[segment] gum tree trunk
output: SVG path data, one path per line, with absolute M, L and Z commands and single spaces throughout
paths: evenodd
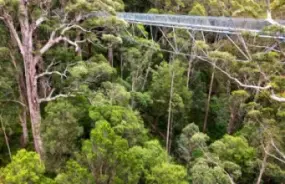
M 208 97 L 206 105 L 206 109 L 204 121 L 203 130 L 204 134 L 207 130 L 208 118 L 209 113 L 209 109 L 210 105 L 211 97 L 213 86 L 213 84 L 215 76 L 215 66 L 214 69 L 212 73 L 211 78 L 209 90 Z

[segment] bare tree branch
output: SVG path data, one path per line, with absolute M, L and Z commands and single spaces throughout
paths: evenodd
M 251 60 L 243 51 L 231 38 L 231 37 L 226 34 L 227 37 L 230 41 L 240 52 L 247 60 Z
M 281 159 L 274 155 L 268 152 L 264 147 L 263 145 L 264 152 L 269 156 L 285 164 L 285 160 Z
M 36 27 L 39 27 L 43 22 L 47 20 L 47 18 L 45 17 L 40 17 L 40 18 L 36 20 Z
M 20 38 L 14 25 L 13 19 L 12 18 L 8 13 L 4 11 L 4 14 L 2 18 L 1 18 L 7 26 L 8 27 L 11 34 L 16 41 L 17 44 L 22 55 L 26 54 L 25 53 L 24 46 L 23 48 L 22 42 Z
M 65 72 L 54 71 L 50 71 L 50 68 L 54 65 L 55 65 L 53 61 L 52 61 L 50 65 L 47 67 L 46 71 L 42 73 L 37 75 L 36 78 L 37 79 L 44 76 L 51 75 L 55 74 L 60 76 L 63 77 L 67 77 L 66 72 L 67 74 L 68 69 L 68 65 L 66 68 L 64 71 Z
M 46 52 L 55 44 L 60 42 L 61 40 L 62 42 L 62 36 L 60 36 L 56 38 L 55 39 L 56 31 L 53 31 L 51 34 L 49 41 L 40 49 L 40 54 L 42 55 Z
M 251 85 L 245 84 L 240 81 L 236 78 L 231 76 L 231 74 L 230 74 L 221 68 L 217 66 L 215 66 L 216 68 L 217 69 L 224 74 L 229 78 L 234 81 L 240 86 L 246 88 L 254 89 L 259 90 L 267 90 L 271 88 L 271 85 L 263 86 L 265 87 L 261 86 Z M 212 65 L 213 67 L 214 65 L 215 64 L 207 59 L 205 59 L 205 57 L 198 56 L 196 57 Z
M 273 20 L 272 16 L 271 7 L 271 0 L 266 0 L 267 12 L 267 16 L 266 20 L 271 24 L 273 25 L 277 25 L 283 27 L 285 27 L 276 21 L 274 20 Z
M 10 159 L 12 162 L 12 156 L 10 148 L 10 146 L 7 134 L 6 133 L 5 128 L 3 122 L 2 116 L 0 116 L 1 126 L 4 136 L 6 145 L 7 147 Z
M 80 51 L 80 46 L 79 48 L 78 42 L 81 42 L 79 41 L 72 41 L 66 37 L 62 37 L 62 41 L 63 40 L 70 44 L 71 46 L 72 44 L 75 48 L 75 51 L 78 52 Z
M 66 94 L 59 94 L 55 96 L 52 96 L 55 90 L 54 88 L 50 93 L 48 97 L 39 99 L 38 102 L 40 103 L 44 102 L 48 102 L 56 100 L 60 98 L 65 98 L 74 97 L 76 96 L 70 93 Z
M 250 85 L 242 83 L 241 81 L 234 77 L 230 74 L 221 68 L 217 66 L 215 68 L 224 74 L 230 79 L 234 81 L 240 86 L 246 88 L 258 90 L 269 90 L 273 87 L 269 84 L 268 84 L 265 86 Z M 176 52 L 164 49 L 152 47 L 152 46 L 140 43 L 134 40 L 131 40 L 134 42 L 138 44 L 143 45 L 147 47 L 151 48 L 155 50 L 166 52 L 170 53 L 184 56 L 188 56 L 193 57 L 193 55 L 180 52 Z M 271 93 L 270 98 L 278 102 L 284 103 L 285 102 L 285 98 L 281 97 L 279 97 L 275 94 L 273 90 L 271 90 Z M 194 55 L 194 57 L 195 57 L 212 65 L 213 65 L 213 62 L 209 61 L 208 58 L 208 57 L 196 55 Z M 248 62 L 246 61 L 240 60 L 236 60 L 242 62 Z M 205 52 L 204 53 L 205 55 Z
M 84 32 L 91 32 L 87 30 L 80 26 L 76 24 L 73 25 L 68 27 L 67 27 L 62 30 L 61 35 L 64 35 L 66 31 L 69 31 L 70 29 L 77 28 L 83 31 Z
M 40 74 L 39 73 L 36 77 L 37 79 L 42 77 L 45 76 L 54 74 L 58 75 L 62 77 L 67 77 L 65 73 L 61 73 L 57 71 L 49 71 L 51 72 L 47 71 L 45 72 L 44 72 Z
M 275 149 L 277 152 L 284 160 L 285 162 L 285 154 L 281 152 L 275 144 L 273 139 L 271 137 L 271 144 Z
M 41 55 L 48 51 L 48 50 L 56 44 L 62 41 L 65 41 L 71 45 L 73 45 L 75 47 L 75 51 L 77 52 L 80 51 L 80 46 L 77 44 L 83 42 L 86 40 L 77 41 L 73 41 L 66 37 L 61 36 L 54 38 L 55 32 L 53 36 L 52 34 L 50 39 L 46 44 L 40 51 L 40 53 Z
M 285 102 L 285 98 L 276 96 L 274 92 L 272 91 L 270 96 L 271 98 L 272 99 L 276 101 L 284 103 Z

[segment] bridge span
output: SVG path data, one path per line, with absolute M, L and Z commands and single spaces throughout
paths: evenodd
M 272 33 L 264 31 L 264 27 L 265 28 L 271 25 L 266 19 L 241 18 L 223 17 L 201 16 L 174 15 L 166 14 L 160 14 L 138 13 L 117 13 L 118 17 L 130 23 L 140 24 L 152 26 L 166 27 L 177 28 L 210 32 L 222 33 L 229 34 L 238 34 L 249 33 L 260 37 L 271 38 L 285 39 L 285 33 Z M 280 25 L 284 26 L 285 31 L 285 20 L 276 20 Z

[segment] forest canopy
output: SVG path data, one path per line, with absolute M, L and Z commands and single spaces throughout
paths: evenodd
M 285 0 L 81 0 L 0 0 L 0 180 L 0 184 L 192 184 L 282 184 L 285 180 L 285 27 L 282 22 L 285 18 Z M 144 25 L 128 22 L 117 16 L 117 12 L 130 12 L 156 14 L 227 17 L 243 20 L 261 19 L 268 24 L 255 34 L 246 31 L 231 34 L 227 32 Z

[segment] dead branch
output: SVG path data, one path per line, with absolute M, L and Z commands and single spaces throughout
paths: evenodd
M 70 93 L 66 94 L 60 94 L 53 96 L 53 94 L 55 90 L 54 88 L 50 93 L 48 97 L 39 99 L 38 100 L 39 103 L 46 102 L 48 102 L 56 100 L 60 98 L 65 98 L 74 97 L 76 96 Z
M 284 161 L 285 161 L 285 154 L 280 151 L 280 149 L 278 149 L 278 148 L 275 144 L 273 139 L 271 137 L 271 144 L 275 149 L 277 153 L 281 156 Z
M 66 34 L 64 33 L 74 28 L 77 28 L 83 31 L 84 32 L 91 32 L 87 30 L 80 26 L 76 24 L 75 24 L 73 25 L 72 25 L 63 29 L 61 33 L 61 35 L 62 35 Z

